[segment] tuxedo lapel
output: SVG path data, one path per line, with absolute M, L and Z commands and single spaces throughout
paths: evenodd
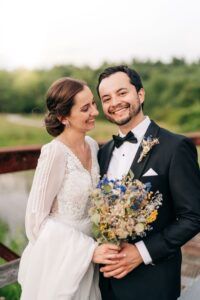
M 141 143 L 140 145 L 134 159 L 130 169 L 133 172 L 134 176 L 135 179 L 139 179 L 150 157 L 153 151 L 153 147 L 146 156 L 146 157 L 143 158 L 141 162 L 138 163 L 138 160 L 140 156 L 142 149 L 143 149 Z M 152 136 L 152 138 L 157 138 L 160 127 L 153 121 L 152 120 L 144 136 L 144 138 L 147 138 L 148 136 Z
M 112 153 L 114 149 L 114 142 L 112 139 L 106 146 L 106 148 L 104 149 L 102 158 L 100 162 L 100 171 L 101 177 L 107 173 L 108 168 L 112 155 Z

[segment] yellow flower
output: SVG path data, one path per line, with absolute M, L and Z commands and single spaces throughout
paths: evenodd
M 107 225 L 108 224 L 100 224 L 100 231 L 102 232 L 106 229 Z
M 115 239 L 116 237 L 114 232 L 113 231 L 109 231 L 108 234 L 109 239 Z
M 155 211 L 152 211 L 150 215 L 147 219 L 147 223 L 151 223 L 155 221 L 157 217 L 158 213 L 157 210 L 153 210 Z
M 102 215 L 106 214 L 109 210 L 108 206 L 104 205 L 102 205 L 101 208 L 101 213 Z

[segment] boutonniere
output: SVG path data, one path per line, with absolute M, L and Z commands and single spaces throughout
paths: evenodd
M 158 138 L 152 138 L 152 136 L 148 136 L 148 137 L 143 139 L 141 144 L 143 149 L 142 150 L 140 154 L 140 156 L 137 162 L 138 162 L 138 163 L 142 161 L 145 156 L 146 158 L 146 156 L 152 148 L 154 146 L 157 144 L 159 144 L 159 142 Z

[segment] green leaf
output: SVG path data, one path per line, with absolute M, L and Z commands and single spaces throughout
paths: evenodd
M 104 186 L 103 184 L 103 189 L 105 193 L 110 193 L 112 189 L 112 188 L 109 184 L 105 184 Z
M 97 213 L 95 213 L 95 214 L 91 216 L 91 220 L 94 224 L 98 226 L 98 225 L 100 221 L 100 215 Z
M 100 235 L 99 227 L 95 224 L 93 222 L 92 227 L 92 231 L 93 235 L 95 238 L 96 240 Z

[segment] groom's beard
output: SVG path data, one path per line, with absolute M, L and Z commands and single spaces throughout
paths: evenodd
M 128 116 L 125 117 L 119 120 L 117 120 L 110 115 L 105 115 L 106 119 L 115 124 L 119 126 L 126 125 L 128 123 L 136 116 L 141 112 L 142 108 L 142 103 L 141 105 L 138 98 L 136 105 L 126 104 L 126 106 L 122 106 L 120 103 L 118 106 L 117 105 L 115 109 L 123 108 L 127 107 L 127 110 L 129 107 L 129 112 Z M 113 111 L 114 113 L 114 109 L 107 110 L 111 115 Z

